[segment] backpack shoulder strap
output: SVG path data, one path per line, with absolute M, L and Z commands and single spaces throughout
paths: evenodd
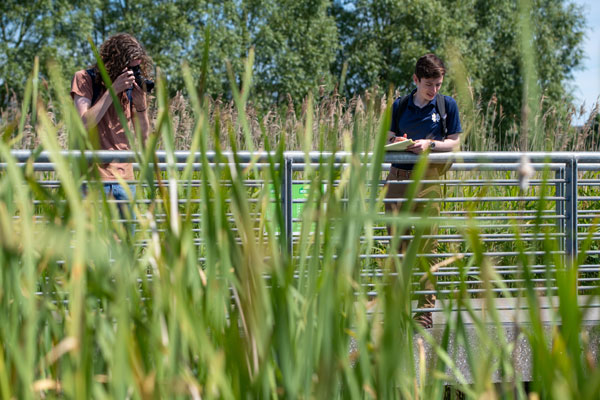
M 407 95 L 399 97 L 396 101 L 398 103 L 393 105 L 395 105 L 395 106 L 393 110 L 392 121 L 392 129 L 395 133 L 394 128 L 398 126 L 397 125 L 402 115 L 406 109 L 408 104 L 409 96 L 411 95 Z
M 437 93 L 436 97 L 436 107 L 439 114 L 441 118 L 442 126 L 442 135 L 443 139 L 446 139 L 448 131 L 447 128 L 446 119 L 447 115 L 446 110 L 446 101 L 445 96 L 440 93 Z
M 94 105 L 100 95 L 101 88 L 96 79 L 96 74 L 94 68 L 91 68 L 86 70 L 87 73 L 90 77 L 92 81 L 92 90 L 93 88 L 92 103 L 90 104 Z

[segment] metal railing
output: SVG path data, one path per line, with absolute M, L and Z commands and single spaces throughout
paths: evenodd
M 485 246 L 485 254 L 500 281 L 491 291 L 518 294 L 523 277 L 519 256 L 531 259 L 530 271 L 540 293 L 552 293 L 556 267 L 547 257 L 561 257 L 567 265 L 578 255 L 580 259 L 577 289 L 584 295 L 600 287 L 600 235 L 595 231 L 600 215 L 600 153 L 471 153 L 431 153 L 427 160 L 431 164 L 453 163 L 449 171 L 439 179 L 422 181 L 442 186 L 442 198 L 429 199 L 440 204 L 439 228 L 436 235 L 437 245 L 432 252 L 418 255 L 442 264 L 432 273 L 438 278 L 436 294 L 450 297 L 467 278 L 467 292 L 476 297 L 484 291 L 481 266 L 466 262 L 474 253 L 469 247 L 465 232 L 465 221 L 475 221 L 479 239 Z M 281 205 L 285 222 L 282 233 L 288 250 L 292 255 L 300 234 L 304 198 L 297 196 L 297 189 L 309 184 L 313 178 L 306 175 L 307 169 L 314 169 L 330 163 L 340 170 L 340 177 L 350 164 L 349 153 L 286 152 L 276 165 L 280 172 Z M 370 232 L 365 232 L 360 243 L 375 243 L 371 248 L 365 248 L 360 256 L 362 268 L 360 273 L 367 283 L 369 293 L 376 295 L 375 285 L 386 274 L 381 264 L 388 258 L 404 256 L 388 250 L 393 237 L 388 234 L 385 224 L 375 225 Z M 88 152 L 66 151 L 62 155 L 76 158 L 83 157 L 89 160 L 131 162 L 135 165 L 135 154 L 131 152 Z M 40 184 L 57 188 L 61 183 L 52 176 L 53 166 L 49 153 L 43 152 L 34 159 L 31 167 L 39 173 Z M 381 190 L 385 183 L 385 174 L 392 163 L 409 163 L 417 161 L 417 156 L 407 153 L 386 153 L 377 190 Z M 235 158 L 244 165 L 251 163 L 259 169 L 269 164 L 269 154 L 238 152 Z M 188 151 L 175 152 L 172 161 L 176 170 L 183 170 L 191 156 Z M 232 153 L 223 153 L 218 161 L 216 153 L 208 153 L 211 165 L 233 163 Z M 12 151 L 13 156 L 21 166 L 31 161 L 32 153 L 28 151 Z M 274 183 L 255 177 L 244 181 L 248 188 L 260 188 Z M 157 169 L 166 170 L 169 158 L 165 152 L 156 152 Z M 522 189 L 525 157 L 533 171 L 528 180 L 528 189 Z M 201 214 L 190 215 L 194 229 L 200 231 Z M 194 170 L 202 169 L 200 154 L 192 156 Z M 177 181 L 181 187 L 198 186 L 200 181 Z M 362 154 L 361 161 L 369 164 L 372 155 Z M 140 205 L 148 202 L 141 194 L 135 201 Z M 432 293 L 415 287 L 415 295 Z M 542 244 L 549 240 L 557 245 L 549 249 Z M 414 270 L 415 282 L 425 273 Z M 441 261 L 451 259 L 460 260 L 446 265 Z M 409 240 L 414 237 L 409 233 L 401 237 Z M 158 221 L 165 216 L 158 213 L 154 216 Z M 332 184 L 339 185 L 341 179 L 335 179 Z M 585 240 L 586 248 L 580 248 Z

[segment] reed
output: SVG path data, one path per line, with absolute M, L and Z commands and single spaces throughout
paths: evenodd
M 390 119 L 390 97 L 371 94 L 347 100 L 335 94 L 306 98 L 299 114 L 291 103 L 284 114 L 272 110 L 261 116 L 247 101 L 252 58 L 248 60 L 243 87 L 230 102 L 198 96 L 189 72 L 183 68 L 189 98 L 168 99 L 160 73 L 153 107 L 155 128 L 146 147 L 135 146 L 140 164 L 138 198 L 132 209 L 138 227 L 134 233 L 118 221 L 121 216 L 86 165 L 60 154 L 67 137 L 82 137 L 86 134 L 57 72 L 50 82 L 56 96 L 52 106 L 38 102 L 36 72 L 32 76 L 16 126 L 4 125 L 0 156 L 6 165 L 0 176 L 0 339 L 0 395 L 4 398 L 380 398 L 452 398 L 445 386 L 450 381 L 466 398 L 550 398 L 596 399 L 600 394 L 600 373 L 588 338 L 582 334 L 583 318 L 574 288 L 579 268 L 551 255 L 557 244 L 550 236 L 542 243 L 544 263 L 556 265 L 556 307 L 549 311 L 562 322 L 553 329 L 551 346 L 544 330 L 532 265 L 541 261 L 526 257 L 527 241 L 517 239 L 512 245 L 521 251 L 517 259 L 524 279 L 518 286 L 532 323 L 519 326 L 532 347 L 534 380 L 530 388 L 521 383 L 512 358 L 513 343 L 502 334 L 494 335 L 486 327 L 493 325 L 503 332 L 492 289 L 501 288 L 478 233 L 483 230 L 472 217 L 457 228 L 473 258 L 456 262 L 462 274 L 457 297 L 449 298 L 442 341 L 417 328 L 411 318 L 413 253 L 369 266 L 359 256 L 373 251 L 373 226 L 391 224 L 400 229 L 407 226 L 407 215 L 382 216 L 381 193 L 368 189 L 381 179 L 382 146 Z M 292 255 L 285 247 L 281 188 L 283 151 L 287 149 L 348 151 L 347 168 L 341 171 L 327 158 L 301 176 L 310 183 L 300 233 Z M 465 147 L 470 150 L 520 148 L 518 143 L 496 143 L 487 133 L 502 111 L 470 99 Z M 468 383 L 453 360 L 449 339 L 450 332 L 458 343 L 468 344 L 466 324 L 452 308 L 468 312 L 487 354 L 466 354 L 474 381 Z M 17 164 L 9 150 L 26 144 L 42 145 L 49 152 L 56 171 L 46 177 Z M 566 130 L 571 139 L 559 140 L 572 115 L 555 117 L 550 110 L 539 120 L 552 147 L 593 135 L 590 131 Z M 480 265 L 484 300 L 490 313 L 484 319 L 473 311 L 466 272 L 471 265 Z M 413 353 L 414 332 L 434 349 L 434 367 L 415 369 L 415 359 L 422 359 L 419 346 Z M 269 149 L 270 157 L 242 165 L 236 149 Z M 182 172 L 174 168 L 174 150 L 184 147 L 198 153 L 197 160 L 190 156 Z M 153 167 L 154 153 L 160 147 L 167 152 L 168 167 L 162 172 Z M 375 279 L 360 273 L 366 268 L 381 268 L 383 277 Z M 38 184 L 42 178 L 59 180 L 59 189 Z M 492 371 L 499 370 L 507 383 L 493 385 Z M 533 227 L 535 233 L 548 233 L 538 218 Z M 543 211 L 548 206 L 543 199 L 530 207 Z M 80 185 L 88 181 L 88 196 L 81 196 Z M 369 165 L 364 153 L 376 148 Z M 543 123 L 552 120 L 566 125 Z M 224 149 L 234 150 L 229 158 Z

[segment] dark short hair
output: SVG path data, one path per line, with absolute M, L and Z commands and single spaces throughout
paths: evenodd
M 419 58 L 416 64 L 415 69 L 415 74 L 419 80 L 422 78 L 426 78 L 426 79 L 443 77 L 446 73 L 446 69 L 442 60 L 433 53 L 429 53 Z

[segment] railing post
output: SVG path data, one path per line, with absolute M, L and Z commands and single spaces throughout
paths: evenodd
M 565 217 L 565 200 L 556 200 L 556 207 L 555 211 L 556 215 L 556 224 L 558 233 L 563 234 L 565 233 L 565 226 L 566 220 L 560 217 Z M 556 197 L 565 198 L 565 169 L 566 168 L 562 167 L 555 171 L 555 195 Z M 558 242 L 560 251 L 564 252 L 566 247 L 565 244 L 565 237 L 561 236 Z
M 284 239 L 288 253 L 291 257 L 292 254 L 293 242 L 293 237 L 292 204 L 293 200 L 292 195 L 292 169 L 293 159 L 284 156 L 284 165 L 282 177 L 282 186 L 281 190 L 282 196 L 282 207 L 284 219 Z
M 566 163 L 565 174 L 565 219 L 565 231 L 566 235 L 565 242 L 566 255 L 570 261 L 574 261 L 576 259 L 578 252 L 577 229 L 578 181 L 578 166 L 576 157 L 574 156 Z

